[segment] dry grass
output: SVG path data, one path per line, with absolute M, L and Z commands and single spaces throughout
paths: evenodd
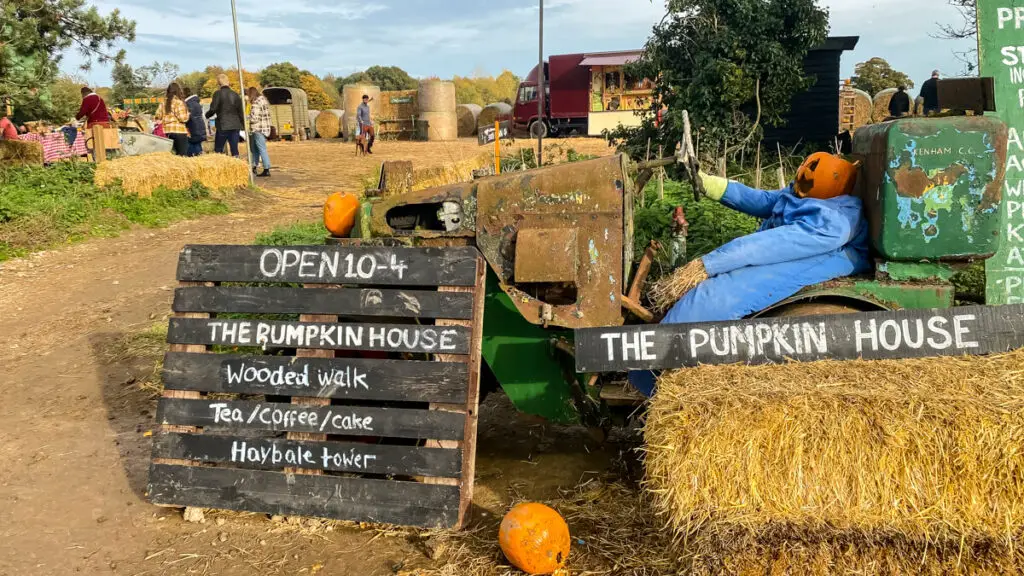
M 666 373 L 651 405 L 646 428 L 648 485 L 658 508 L 695 555 L 695 565 L 711 573 L 851 573 L 880 562 L 890 567 L 880 573 L 997 573 L 1024 568 L 1020 542 L 1024 516 L 1024 350 L 1000 356 L 868 362 L 829 362 L 760 367 L 736 366 L 705 367 Z M 767 569 L 776 559 L 791 566 L 785 570 Z
M 44 161 L 42 145 L 37 142 L 25 142 L 18 140 L 0 140 L 0 166 L 10 167 L 28 165 L 42 165 Z
M 660 312 L 666 312 L 687 293 L 702 282 L 709 279 L 701 259 L 697 259 L 669 274 L 662 277 L 651 286 L 648 294 L 656 310 Z
M 684 562 L 673 543 L 671 533 L 657 520 L 647 499 L 642 493 L 618 481 L 591 480 L 572 490 L 565 491 L 560 498 L 546 503 L 563 515 L 569 525 L 572 539 L 572 549 L 567 567 L 570 574 L 577 576 L 615 575 L 620 576 L 657 576 L 678 574 Z M 402 573 L 408 576 L 501 576 L 522 574 L 507 563 L 499 548 L 497 536 L 501 517 L 495 517 L 486 522 L 477 524 L 462 532 L 441 531 L 424 534 L 426 547 L 438 561 L 439 566 L 412 570 Z
M 888 107 L 892 97 L 899 91 L 894 88 L 890 88 L 881 91 L 873 97 L 873 111 L 872 116 L 874 122 L 883 122 L 889 115 L 889 111 Z
M 208 154 L 193 158 L 187 158 L 165 153 L 156 153 L 137 156 L 124 157 L 97 165 L 94 179 L 96 186 L 106 186 L 120 180 L 124 191 L 141 196 L 149 196 L 159 187 L 170 189 L 188 189 L 195 181 L 212 190 L 242 187 L 249 185 L 249 167 L 244 161 L 219 154 Z

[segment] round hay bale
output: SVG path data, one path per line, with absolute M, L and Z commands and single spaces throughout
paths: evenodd
M 883 122 L 889 115 L 888 107 L 891 99 L 899 90 L 892 88 L 883 90 L 876 94 L 873 100 L 873 112 L 872 117 L 874 122 Z
M 855 98 L 854 121 L 854 129 L 867 125 L 872 123 L 873 111 L 874 110 L 872 97 L 865 91 L 857 89 L 852 89 Z
M 461 104 L 456 107 L 456 111 L 458 126 L 458 137 L 471 137 L 477 134 L 478 118 L 483 108 L 476 104 Z
M 316 132 L 322 138 L 337 138 L 341 133 L 345 114 L 343 110 L 329 109 L 320 112 L 315 121 Z
M 512 115 L 512 106 L 503 102 L 497 102 L 486 105 L 480 113 L 478 117 L 478 126 L 493 126 L 495 121 L 502 121 L 510 119 Z
M 455 111 L 449 112 L 423 112 L 418 115 L 417 122 L 424 121 L 428 123 L 427 141 L 449 141 L 456 140 L 459 134 L 458 125 L 458 121 Z
M 311 137 L 315 138 L 317 134 L 316 127 L 316 120 L 320 113 L 320 110 L 308 110 L 307 113 L 309 120 L 309 124 L 312 132 Z
M 449 81 L 435 80 L 427 80 L 420 82 L 417 97 L 418 109 L 420 113 L 427 113 L 431 112 L 440 113 L 445 113 L 454 112 L 456 108 L 456 96 L 454 83 Z
M 924 116 L 924 101 L 923 97 L 919 96 L 914 100 L 914 109 L 913 114 L 916 116 Z
M 343 107 L 345 114 L 343 119 L 344 137 L 354 136 L 357 128 L 357 119 L 356 112 L 363 95 L 367 95 L 372 99 L 369 104 L 371 115 L 371 119 L 375 121 L 380 115 L 381 91 L 378 86 L 363 84 L 350 84 L 343 87 L 342 93 Z

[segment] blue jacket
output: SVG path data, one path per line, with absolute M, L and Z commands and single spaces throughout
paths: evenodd
M 843 196 L 828 200 L 797 197 L 792 186 L 778 191 L 757 190 L 736 182 L 729 182 L 721 201 L 726 206 L 764 220 L 757 232 L 731 241 L 701 258 L 709 278 L 689 292 L 668 312 L 662 323 L 670 324 L 738 320 L 785 300 L 805 287 L 837 278 L 863 273 L 871 269 L 868 244 L 868 228 L 859 198 Z M 630 373 L 630 382 L 649 397 L 654 392 L 654 375 L 647 370 Z
M 201 102 L 197 96 L 193 95 L 184 100 L 189 113 L 189 119 L 186 125 L 188 131 L 190 143 L 201 143 L 207 139 L 207 130 Z

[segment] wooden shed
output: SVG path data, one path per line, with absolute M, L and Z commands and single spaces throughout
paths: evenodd
M 272 121 L 279 137 L 298 140 L 304 140 L 311 137 L 313 131 L 309 121 L 308 106 L 308 99 L 304 90 L 296 88 L 280 87 L 268 87 L 263 90 L 263 95 L 269 100 Z
M 808 90 L 793 97 L 791 111 L 784 117 L 785 123 L 781 126 L 765 129 L 764 139 L 766 143 L 779 143 L 785 146 L 795 146 L 798 142 L 824 144 L 831 142 L 838 133 L 840 124 L 840 99 L 839 92 L 841 85 L 840 64 L 843 51 L 853 51 L 860 39 L 856 35 L 847 37 L 830 37 L 821 45 L 809 51 L 804 61 L 804 70 L 807 75 L 816 77 L 816 82 Z

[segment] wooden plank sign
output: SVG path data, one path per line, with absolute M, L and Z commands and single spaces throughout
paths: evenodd
M 885 359 L 998 353 L 1024 347 L 1024 305 L 962 307 L 940 310 L 909 310 L 791 318 L 767 318 L 729 322 L 581 329 L 575 332 L 576 369 L 582 373 L 669 369 L 695 366 L 701 364 L 758 364 L 816 360 Z
M 175 293 L 163 371 L 164 392 L 159 404 L 148 490 L 151 501 L 159 505 L 193 506 L 429 527 L 461 527 L 467 520 L 473 485 L 485 266 L 476 248 L 413 248 L 334 245 L 282 247 L 222 246 L 185 246 L 179 258 L 178 278 L 183 284 Z

